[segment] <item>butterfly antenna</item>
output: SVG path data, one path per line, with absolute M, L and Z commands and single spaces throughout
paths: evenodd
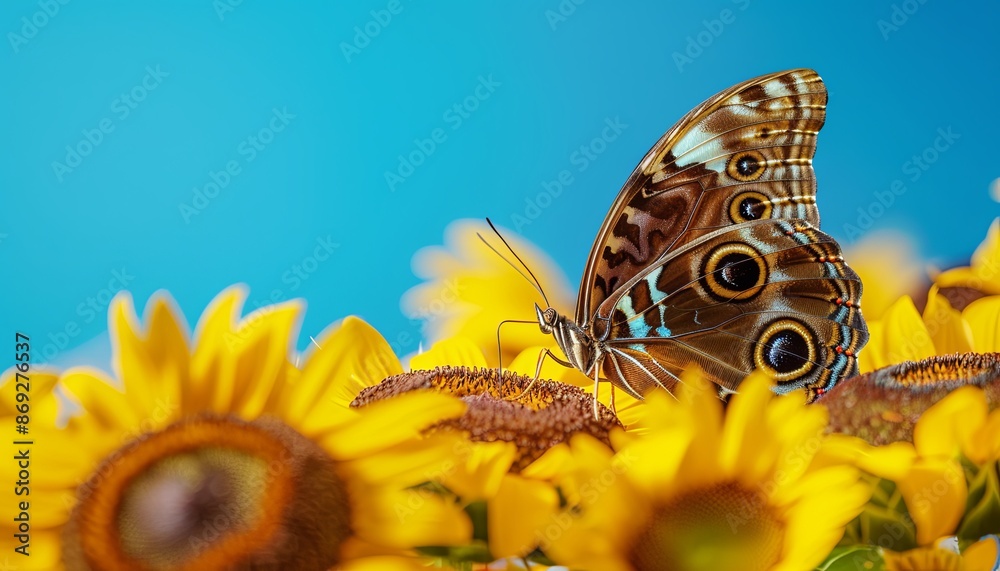
M 533 284 L 540 294 L 548 307 L 552 307 L 548 299 L 541 286 L 539 281 L 535 275 L 527 265 L 518 255 L 506 240 L 488 217 L 486 219 L 489 226 L 514 257 L 521 265 L 530 277 L 530 279 L 517 267 L 488 243 L 486 244 L 497 254 L 506 261 L 526 279 Z M 485 239 L 480 236 L 480 239 L 486 243 Z

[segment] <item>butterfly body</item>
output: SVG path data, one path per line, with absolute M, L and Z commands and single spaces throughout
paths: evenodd
M 657 142 L 632 173 L 610 210 L 594 243 L 581 286 L 575 320 L 535 306 L 540 328 L 552 334 L 572 365 L 595 379 L 602 377 L 636 397 L 657 388 L 673 391 L 684 368 L 695 362 L 718 387 L 721 395 L 732 393 L 749 373 L 759 368 L 776 380 L 779 393 L 803 388 L 810 401 L 823 394 L 841 379 L 856 373 L 856 356 L 869 335 L 860 311 L 861 282 L 843 260 L 838 243 L 819 230 L 812 159 L 816 136 L 825 119 L 826 89 L 812 70 L 795 70 L 756 78 L 721 92 L 692 111 Z

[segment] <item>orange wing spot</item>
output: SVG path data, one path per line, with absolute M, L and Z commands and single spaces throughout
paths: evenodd
M 843 354 L 844 352 L 844 351 L 843 347 L 839 346 L 839 345 L 835 347 L 835 351 L 839 354 Z
M 839 297 L 834 300 L 834 303 L 839 306 L 843 304 L 843 299 L 840 297 Z

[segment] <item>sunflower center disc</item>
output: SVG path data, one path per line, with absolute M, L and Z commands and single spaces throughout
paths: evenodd
M 334 461 L 310 440 L 275 419 L 261 419 L 250 423 L 231 417 L 202 416 L 183 420 L 157 433 L 144 435 L 109 456 L 79 492 L 80 500 L 64 532 L 66 569 L 106 570 L 257 569 L 328 568 L 338 562 L 340 543 L 349 536 L 349 504 L 344 484 L 336 474 Z
M 747 489 L 735 483 L 727 483 L 687 492 L 656 511 L 649 525 L 632 547 L 631 556 L 632 565 L 639 571 L 670 569 L 678 571 L 736 569 L 751 571 L 770 569 L 780 559 L 784 528 L 767 505 L 767 499 L 759 492 Z

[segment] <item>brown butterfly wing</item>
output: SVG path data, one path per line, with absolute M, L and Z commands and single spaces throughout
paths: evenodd
M 638 397 L 656 386 L 672 392 L 683 369 L 694 362 L 725 392 L 732 392 L 749 373 L 758 368 L 775 379 L 779 393 L 803 388 L 811 401 L 831 388 L 838 380 L 856 373 L 858 352 L 869 336 L 859 306 L 862 288 L 859 277 L 844 263 L 838 243 L 805 221 L 755 220 L 712 232 L 672 252 L 668 258 L 640 273 L 630 288 L 619 296 L 607 321 L 603 373 L 611 382 Z
M 758 219 L 770 218 L 801 219 L 818 226 L 819 218 L 815 203 L 816 182 L 811 162 L 815 149 L 815 138 L 825 119 L 826 90 L 819 76 L 811 70 L 801 69 L 762 76 L 725 90 L 695 108 L 663 136 L 646 155 L 622 188 L 597 236 L 582 279 L 575 321 L 585 327 L 595 324 L 595 315 L 608 316 L 621 289 L 631 287 L 630 280 L 677 248 L 721 227 Z M 607 335 L 599 327 L 592 332 L 598 339 Z

